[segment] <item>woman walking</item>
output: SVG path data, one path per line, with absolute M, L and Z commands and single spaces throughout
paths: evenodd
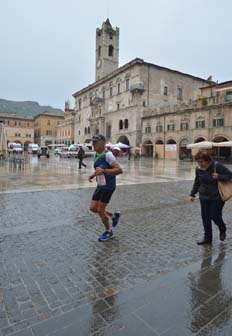
M 232 172 L 220 163 L 214 161 L 211 157 L 207 151 L 199 151 L 195 158 L 199 166 L 196 169 L 196 174 L 194 183 L 189 197 L 190 201 L 194 201 L 196 193 L 199 192 L 199 195 L 201 207 L 201 214 L 204 230 L 204 239 L 196 243 L 199 245 L 211 245 L 213 236 L 212 235 L 212 219 L 219 229 L 219 237 L 221 241 L 224 241 L 226 237 L 226 226 L 223 220 L 222 216 L 222 212 L 225 202 L 221 199 L 218 188 L 218 181 L 228 181 L 232 179 Z

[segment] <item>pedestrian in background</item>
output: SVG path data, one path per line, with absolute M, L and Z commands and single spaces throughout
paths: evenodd
M 213 236 L 212 233 L 212 219 L 219 229 L 219 237 L 221 241 L 224 241 L 226 237 L 226 226 L 223 220 L 222 216 L 222 212 L 225 202 L 221 198 L 218 187 L 218 181 L 228 181 L 232 179 L 232 172 L 223 165 L 221 163 L 215 162 L 207 151 L 199 151 L 195 157 L 195 159 L 198 163 L 198 167 L 196 169 L 196 174 L 194 183 L 189 197 L 190 201 L 194 201 L 196 193 L 199 192 L 199 195 L 201 207 L 201 214 L 204 230 L 204 239 L 196 243 L 199 245 L 211 245 Z
M 85 152 L 82 146 L 80 146 L 78 151 L 78 155 L 77 156 L 79 160 L 79 168 L 80 170 L 82 165 L 83 166 L 86 168 L 86 165 L 83 161 L 85 154 Z

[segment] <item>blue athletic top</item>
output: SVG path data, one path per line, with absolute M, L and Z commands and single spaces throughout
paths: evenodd
M 110 169 L 112 168 L 111 165 L 116 160 L 112 152 L 106 151 L 104 153 L 98 154 L 95 155 L 94 164 L 94 168 L 100 167 L 104 169 Z M 104 174 L 106 182 L 106 185 L 103 186 L 99 185 L 98 184 L 97 188 L 102 189 L 110 189 L 112 190 L 116 188 L 116 175 Z

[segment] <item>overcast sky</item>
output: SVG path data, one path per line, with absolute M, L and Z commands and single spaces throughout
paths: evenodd
M 54 107 L 64 108 L 65 100 L 70 99 L 73 107 L 74 101 L 71 94 L 95 81 L 95 35 L 96 27 L 101 27 L 102 23 L 109 16 L 112 26 L 120 27 L 120 66 L 137 57 L 142 58 L 146 61 L 181 71 L 204 78 L 212 74 L 213 80 L 224 81 L 232 79 L 232 44 L 231 40 L 232 26 L 231 14 L 232 10 L 232 0 L 91 0 L 0 0 L 0 98 L 15 100 L 30 100 L 37 101 L 42 105 L 50 105 Z

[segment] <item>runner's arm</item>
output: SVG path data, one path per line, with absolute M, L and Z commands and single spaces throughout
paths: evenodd
M 97 168 L 95 174 L 96 172 L 96 175 L 106 174 L 111 175 L 118 175 L 123 173 L 122 169 L 118 162 L 114 161 L 115 162 L 111 163 L 111 167 L 110 169 L 106 169 L 99 167 Z

